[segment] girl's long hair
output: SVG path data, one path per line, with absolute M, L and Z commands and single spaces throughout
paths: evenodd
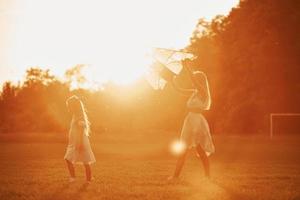
M 90 134 L 90 123 L 88 119 L 87 112 L 86 114 L 86 109 L 82 101 L 76 95 L 72 95 L 74 96 L 69 97 L 66 102 L 67 106 L 73 115 L 73 116 L 76 122 L 77 120 L 78 122 L 83 120 L 84 122 L 84 131 L 87 136 L 91 135 Z

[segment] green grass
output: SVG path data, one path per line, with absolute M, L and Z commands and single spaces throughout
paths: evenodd
M 84 181 L 84 175 L 82 166 L 76 166 L 77 179 L 75 183 L 69 184 L 67 171 L 63 158 L 65 151 L 64 136 L 60 135 L 43 137 L 34 135 L 0 135 L 0 200 L 23 199 L 29 200 L 34 199 L 49 200 L 70 199 L 75 200 L 86 199 L 90 200 L 97 199 L 107 199 L 116 200 L 135 199 L 150 200 L 161 199 L 204 200 L 208 199 L 217 200 L 245 200 L 249 199 L 282 200 L 300 200 L 300 137 L 293 136 L 276 138 L 272 141 L 266 138 L 257 136 L 249 137 L 235 137 L 215 136 L 216 153 L 211 156 L 212 172 L 212 180 L 206 180 L 203 175 L 203 171 L 201 163 L 193 153 L 189 153 L 182 175 L 182 180 L 175 184 L 168 184 L 165 179 L 172 174 L 177 159 L 168 152 L 168 146 L 175 133 L 159 132 L 154 131 L 145 133 L 133 132 L 124 133 L 105 133 L 91 138 L 97 162 L 92 168 L 95 180 L 92 184 L 86 185 Z

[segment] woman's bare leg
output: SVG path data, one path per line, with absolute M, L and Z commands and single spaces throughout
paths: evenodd
M 67 164 L 67 165 L 71 178 L 75 178 L 75 170 L 73 165 L 70 161 L 66 160 L 65 160 Z
M 91 168 L 89 164 L 85 164 L 84 166 L 85 166 L 86 175 L 86 179 L 87 181 L 91 181 L 92 177 L 91 170 Z
M 180 174 L 184 164 L 188 150 L 185 150 L 180 156 L 178 159 L 175 170 L 173 177 L 176 178 L 178 178 Z
M 208 157 L 205 152 L 200 145 L 197 145 L 196 150 L 200 158 L 201 159 L 203 164 L 206 177 L 210 177 L 210 165 Z

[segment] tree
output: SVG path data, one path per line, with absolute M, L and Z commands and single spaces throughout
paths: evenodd
M 300 9 L 300 5 L 298 1 L 281 1 L 263 0 L 259 1 L 251 0 L 242 0 L 236 9 L 234 7 L 228 16 L 218 16 L 210 23 L 200 20 L 194 33 L 191 39 L 191 43 L 187 48 L 199 57 L 192 64 L 198 69 L 203 70 L 208 73 L 208 77 L 212 82 L 213 106 L 212 112 L 217 127 L 220 131 L 241 133 L 246 132 L 257 132 L 258 130 L 267 129 L 268 125 L 265 116 L 272 112 L 296 112 L 300 110 L 299 102 L 300 98 L 299 76 L 300 66 L 300 38 L 298 37 L 300 16 L 298 10 Z

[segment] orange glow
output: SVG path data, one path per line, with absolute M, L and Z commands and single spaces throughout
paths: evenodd
M 127 84 L 132 82 L 143 75 L 147 66 L 146 53 L 153 47 L 160 47 L 180 49 L 187 45 L 199 18 L 204 17 L 209 20 L 218 14 L 227 14 L 231 8 L 237 4 L 238 0 L 222 0 L 222 2 L 215 0 L 161 1 L 157 0 L 151 1 L 138 1 L 134 0 L 124 1 L 77 1 L 67 0 L 63 1 L 57 0 L 46 1 L 34 0 L 23 0 L 10 5 L 3 6 L 6 14 L 0 20 L 1 30 L 5 30 L 6 44 L 0 43 L 0 52 L 4 50 L 6 57 L 0 61 L 0 82 L 9 79 L 20 80 L 28 67 L 36 66 L 49 69 L 57 76 L 62 76 L 67 69 L 81 63 L 90 65 L 87 72 L 89 84 L 102 83 L 109 80 L 119 84 Z M 10 26 L 4 24 L 3 21 L 10 22 Z
M 183 153 L 186 148 L 186 146 L 182 141 L 178 140 L 174 141 L 171 145 L 171 152 L 176 155 L 181 155 L 179 154 Z

